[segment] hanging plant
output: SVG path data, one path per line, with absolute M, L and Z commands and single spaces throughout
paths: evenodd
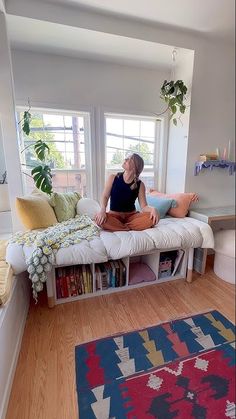
M 186 105 L 184 103 L 186 96 L 187 90 L 188 90 L 186 86 L 182 80 L 177 80 L 175 83 L 173 80 L 169 81 L 165 80 L 162 85 L 161 90 L 160 98 L 164 100 L 167 105 L 167 108 L 165 112 L 169 109 L 171 113 L 170 118 L 171 120 L 173 117 L 173 121 L 174 125 L 177 125 L 177 119 L 178 118 L 174 117 L 178 111 L 182 114 L 184 114 L 186 109 Z
M 36 155 L 39 161 L 40 160 L 44 165 L 39 165 L 35 167 L 31 170 L 31 175 L 37 188 L 49 195 L 51 195 L 52 191 L 52 176 L 51 169 L 46 163 L 46 159 L 49 153 L 50 153 L 50 149 L 48 145 L 44 142 L 42 140 L 38 140 L 35 144 L 31 144 L 24 148 L 21 152 L 22 152 L 31 147 L 33 147 Z M 29 104 L 29 109 L 24 112 L 22 120 L 18 123 L 20 124 L 23 132 L 29 137 L 30 131 L 30 125 L 31 119 L 30 108 Z

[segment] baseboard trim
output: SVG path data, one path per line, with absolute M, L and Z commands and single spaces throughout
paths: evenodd
M 5 419 L 7 411 L 10 396 L 13 382 L 16 368 L 19 355 L 21 347 L 22 337 L 23 339 L 24 330 L 28 313 L 29 305 L 29 300 L 26 296 L 25 301 L 25 309 L 22 316 L 22 320 L 19 328 L 18 329 L 18 334 L 17 338 L 15 342 L 15 348 L 12 359 L 6 384 L 5 385 L 5 389 L 0 407 L 0 419 Z M 25 287 L 25 291 L 27 294 L 27 290 Z

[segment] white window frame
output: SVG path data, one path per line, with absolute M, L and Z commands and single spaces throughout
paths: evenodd
M 63 108 L 61 109 L 52 104 L 49 109 L 49 104 L 39 103 L 31 103 L 31 111 L 52 114 L 61 114 L 73 116 L 87 116 L 87 121 L 85 117 L 85 123 L 89 129 L 88 133 L 88 137 L 85 138 L 86 142 L 86 176 L 88 188 L 88 196 L 99 201 L 105 185 L 105 173 L 106 169 L 105 165 L 106 157 L 106 140 L 105 115 L 131 118 L 136 117 L 143 120 L 154 120 L 153 115 L 143 113 L 141 114 L 135 112 L 133 113 L 118 109 L 105 108 L 101 106 L 92 107 L 80 105 L 80 111 L 74 109 L 70 109 L 70 105 L 66 110 Z M 155 155 L 156 162 L 155 166 L 154 187 L 160 191 L 165 192 L 167 157 L 168 125 L 168 119 L 164 117 L 157 118 L 161 122 L 160 129 L 160 140 L 157 144 Z M 16 108 L 16 112 L 21 112 L 26 110 L 28 105 L 21 102 Z M 22 173 L 20 173 L 23 178 Z
M 95 165 L 92 157 L 94 153 L 93 154 L 92 133 L 92 129 L 91 124 L 92 114 L 91 110 L 81 111 L 69 110 L 49 108 L 42 106 L 33 106 L 29 109 L 31 113 L 42 113 L 56 115 L 75 116 L 84 118 L 84 132 L 85 164 L 86 182 L 87 190 L 87 196 L 92 198 L 96 192 L 96 185 L 93 180 L 96 179 L 96 165 Z M 16 113 L 24 112 L 27 107 L 25 106 L 16 106 Z M 25 180 L 21 170 L 24 193 L 25 191 Z M 66 169 L 68 172 L 79 171 L 84 169 Z M 19 148 L 21 143 L 19 138 Z M 19 150 L 20 153 L 20 147 Z
M 100 136 L 99 140 L 101 153 L 100 151 L 99 155 L 100 157 L 99 162 L 101 169 L 100 176 L 100 180 L 99 184 L 104 186 L 105 182 L 106 162 L 106 117 L 118 118 L 121 119 L 121 118 L 133 120 L 156 121 L 160 122 L 160 130 L 159 135 L 156 128 L 155 130 L 155 139 L 156 143 L 155 146 L 153 170 L 154 170 L 154 188 L 162 192 L 165 192 L 166 170 L 167 154 L 167 150 L 168 122 L 164 117 L 160 117 L 156 118 L 154 116 L 134 113 L 135 114 L 129 113 L 119 112 L 117 111 L 113 112 L 109 109 L 100 109 Z M 100 185 L 100 194 L 102 193 L 103 187 L 102 189 Z M 147 169 L 144 171 L 148 171 Z

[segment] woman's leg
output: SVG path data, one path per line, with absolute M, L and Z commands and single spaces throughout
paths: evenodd
M 113 232 L 116 231 L 128 231 L 129 229 L 129 227 L 125 224 L 124 217 L 120 216 L 119 214 L 107 213 L 107 218 L 105 222 L 105 223 L 102 224 L 101 228 L 104 230 Z
M 145 212 L 139 213 L 141 212 L 139 212 L 126 216 L 126 225 L 130 230 L 134 230 L 139 231 L 144 230 L 153 226 L 153 222 L 151 218 L 149 213 Z

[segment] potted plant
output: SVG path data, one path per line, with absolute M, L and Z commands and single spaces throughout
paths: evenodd
M 173 120 L 174 125 L 177 125 L 177 120 L 176 116 L 178 112 L 180 112 L 180 116 L 178 118 L 179 120 L 181 115 L 185 113 L 186 108 L 186 104 L 184 103 L 186 99 L 187 90 L 188 90 L 186 86 L 182 80 L 178 80 L 174 82 L 173 80 L 169 81 L 165 80 L 161 88 L 160 94 L 160 98 L 164 100 L 167 105 L 167 109 L 162 113 L 164 113 L 169 110 L 171 112 L 170 117 L 170 119 L 174 119 Z
M 34 143 L 36 144 L 31 144 L 24 148 L 21 153 L 28 148 L 33 147 L 38 160 L 43 163 L 35 167 L 31 171 L 31 175 L 37 188 L 49 195 L 51 195 L 52 191 L 52 177 L 51 168 L 46 164 L 46 160 L 47 156 L 50 152 L 49 146 L 45 142 L 40 139 Z M 22 131 L 29 137 L 30 131 L 30 121 L 31 123 L 30 105 L 28 110 L 24 112 L 22 120 L 18 123 L 21 124 Z

